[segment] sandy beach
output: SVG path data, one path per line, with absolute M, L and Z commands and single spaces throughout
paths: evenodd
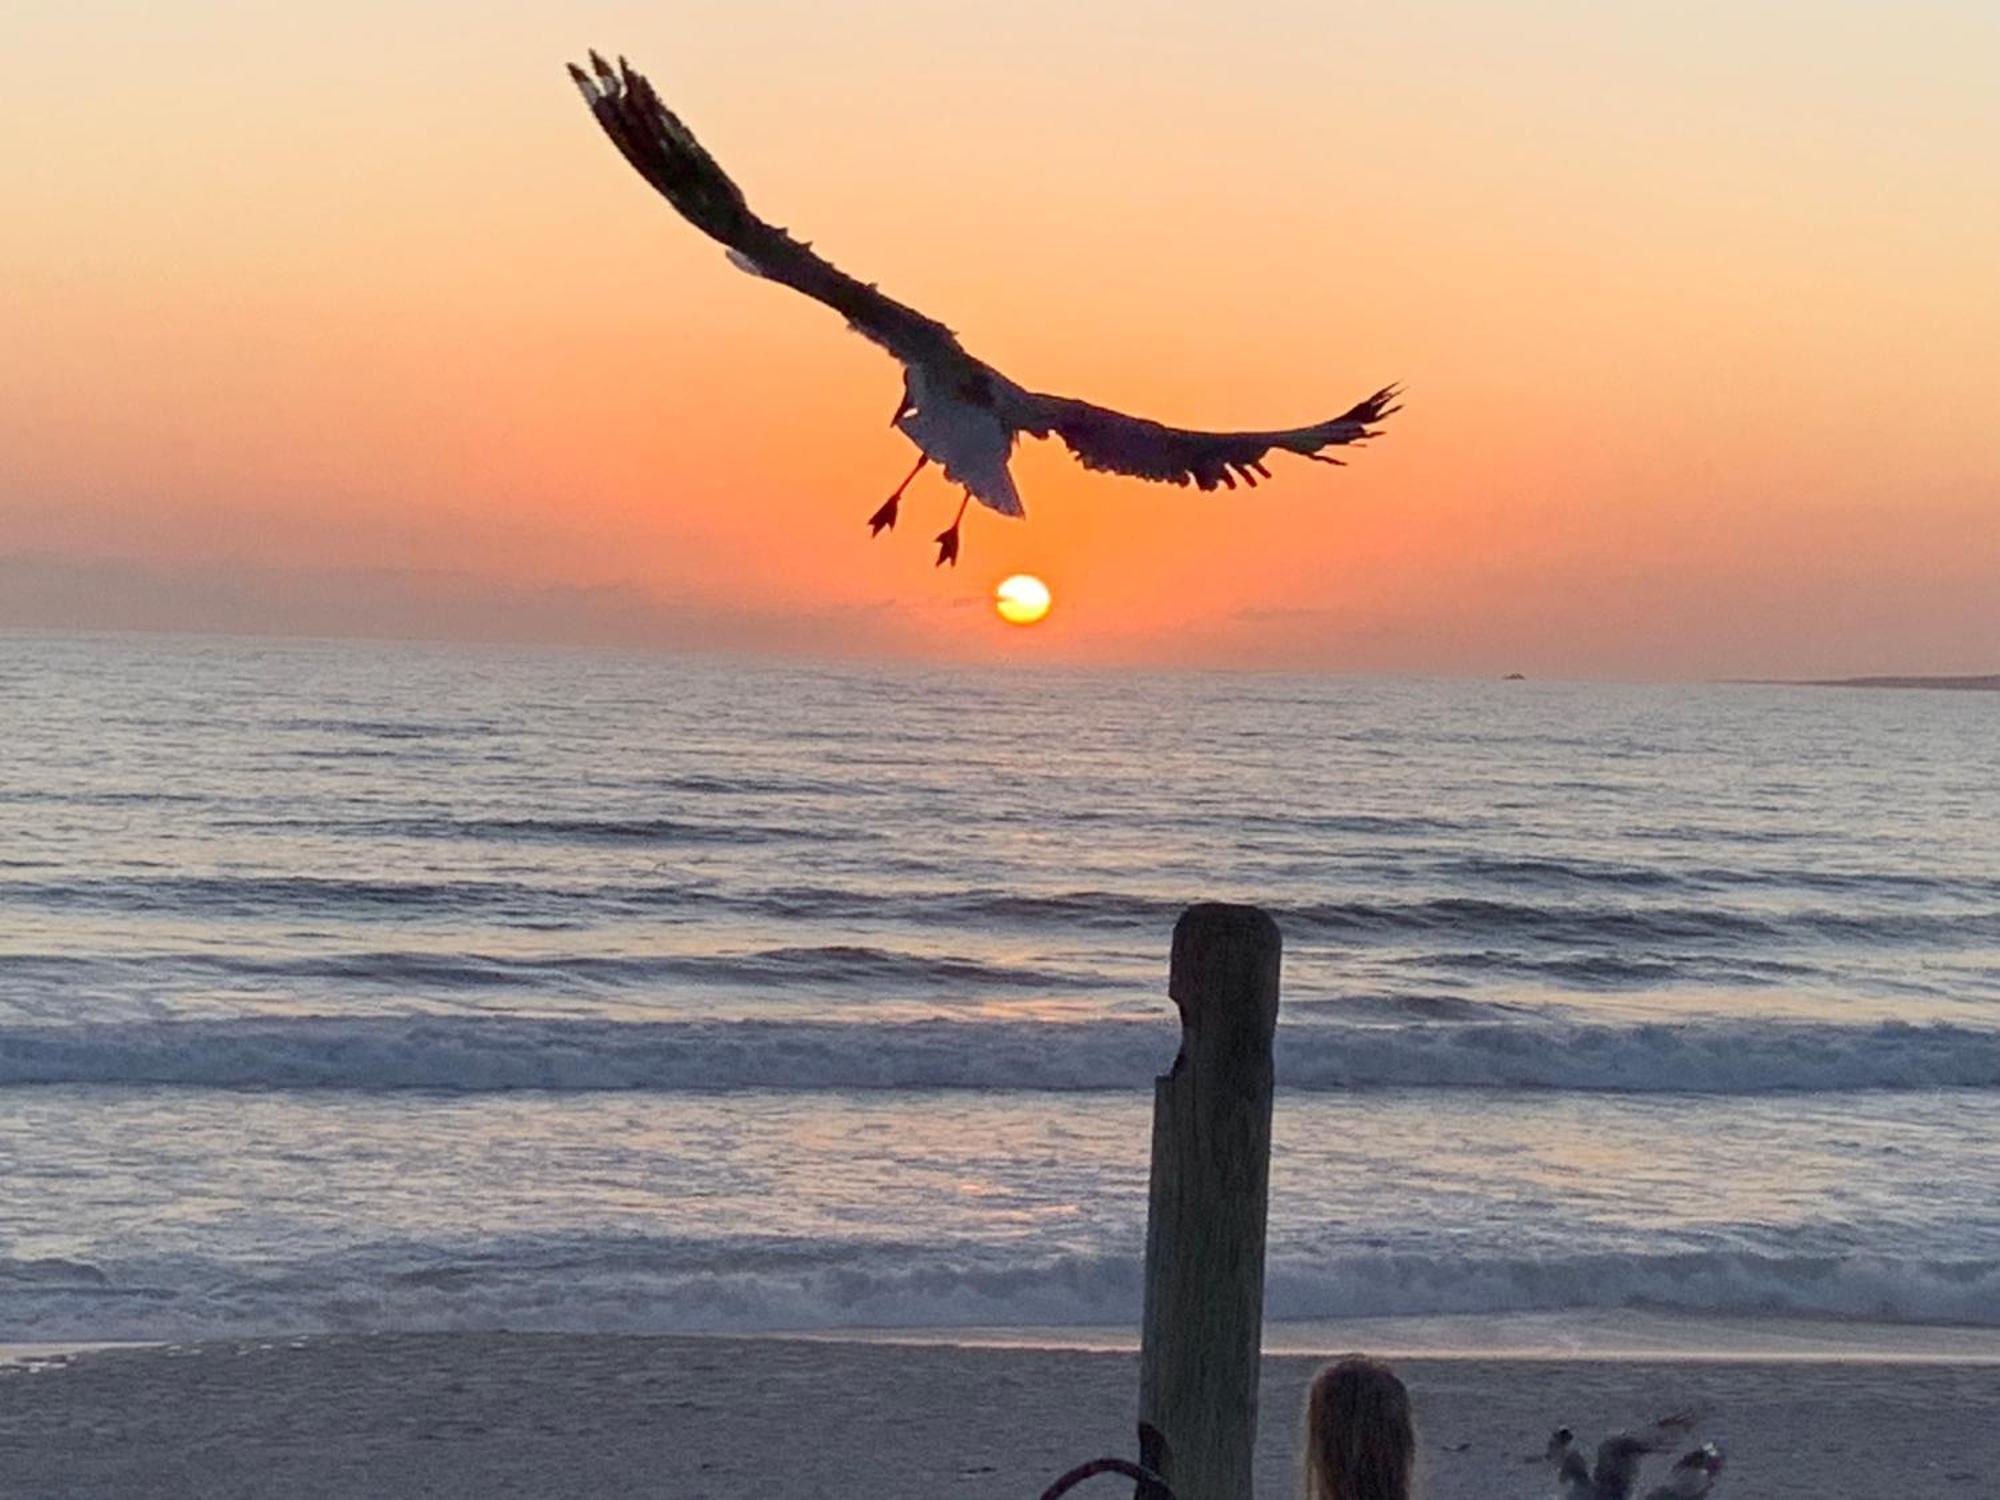
M 859 1500 L 1031 1500 L 1051 1476 L 1084 1457 L 1128 1452 L 1136 1373 L 1131 1353 L 804 1340 L 440 1333 L 322 1338 L 97 1351 L 0 1374 L 0 1489 L 13 1500 L 46 1496 L 334 1497 L 671 1496 L 678 1500 Z M 1529 1460 L 1559 1420 L 1587 1435 L 1694 1407 L 1731 1458 L 1723 1494 L 1759 1500 L 1793 1497 L 1990 1496 L 2000 1489 L 2000 1430 L 1984 1417 L 2000 1407 L 2000 1365 L 1933 1361 L 1492 1360 L 1435 1357 L 1401 1363 L 1418 1401 L 1430 1500 L 1507 1500 L 1550 1493 L 1547 1471 Z M 1258 1486 L 1266 1500 L 1292 1495 L 1297 1399 L 1315 1359 L 1290 1353 L 1266 1360 Z

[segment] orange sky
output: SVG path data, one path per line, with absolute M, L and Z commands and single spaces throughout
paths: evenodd
M 1410 671 L 1650 676 L 1995 670 L 2000 638 L 2000 10 L 1980 3 L 1568 4 L 974 4 L 632 3 L 233 4 L 15 0 L 0 26 L 0 625 L 125 626 L 616 641 L 743 648 Z M 863 522 L 910 461 L 887 420 L 901 386 L 894 365 L 816 305 L 741 275 L 646 189 L 599 136 L 560 68 L 590 43 L 631 54 L 773 220 L 959 330 L 967 346 L 1025 383 L 1195 425 L 1268 425 L 1322 418 L 1392 378 L 1409 383 L 1409 407 L 1345 470 L 1274 459 L 1276 486 L 1219 498 L 1086 473 L 1033 442 L 1015 461 L 1030 520 L 969 516 L 961 568 L 934 572 L 928 545 L 954 498 L 934 476 L 917 482 L 897 533 L 870 543 Z M 985 597 L 1011 571 L 1046 577 L 1057 611 L 1033 631 L 1002 627 Z

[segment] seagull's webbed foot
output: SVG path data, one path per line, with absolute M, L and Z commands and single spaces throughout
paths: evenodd
M 962 500 L 953 522 L 934 539 L 939 547 L 939 554 L 934 566 L 943 566 L 948 562 L 955 568 L 959 550 L 959 535 L 961 523 L 970 496 L 969 492 Z
M 921 454 L 915 465 L 886 501 L 868 519 L 871 537 L 878 535 L 883 529 L 893 529 L 898 517 L 900 497 L 929 461 L 928 456 Z

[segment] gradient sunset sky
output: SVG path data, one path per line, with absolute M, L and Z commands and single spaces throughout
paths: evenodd
M 12 0 L 0 28 L 0 625 L 459 637 L 991 659 L 1648 677 L 2000 671 L 2000 9 L 1989 0 L 1365 5 L 1084 0 L 932 5 L 764 0 L 235 4 Z M 872 543 L 863 524 L 912 457 L 887 421 L 901 387 L 896 366 L 822 307 L 741 274 L 643 185 L 600 136 L 561 67 L 590 45 L 631 56 L 773 221 L 957 330 L 969 348 L 1024 383 L 1191 425 L 1260 426 L 1321 419 L 1391 379 L 1408 383 L 1407 408 L 1345 470 L 1274 458 L 1275 486 L 1218 497 L 1081 472 L 1058 447 L 1027 442 L 1015 459 L 1029 521 L 971 514 L 957 571 L 929 565 L 956 496 L 932 475 L 913 486 L 899 530 Z M 1001 626 L 987 604 L 995 580 L 1021 570 L 1049 580 L 1057 610 L 1032 631 Z

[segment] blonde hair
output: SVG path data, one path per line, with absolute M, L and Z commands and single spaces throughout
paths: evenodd
M 1347 1355 L 1322 1369 L 1310 1385 L 1305 1408 L 1305 1500 L 1409 1500 L 1415 1456 L 1416 1438 L 1407 1388 L 1386 1363 L 1361 1355 Z

